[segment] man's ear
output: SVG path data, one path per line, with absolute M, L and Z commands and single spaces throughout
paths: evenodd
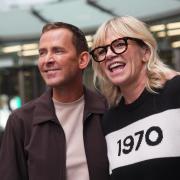
M 85 51 L 81 53 L 79 57 L 79 68 L 83 70 L 84 69 L 88 66 L 90 59 L 89 53 Z

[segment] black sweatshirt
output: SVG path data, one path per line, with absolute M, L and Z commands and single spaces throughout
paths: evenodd
M 111 109 L 104 115 L 103 123 L 103 127 L 106 139 L 108 150 L 108 154 L 110 165 L 111 180 L 169 180 L 180 179 L 180 76 L 176 76 L 172 80 L 167 81 L 163 89 L 158 89 L 156 95 L 145 90 L 138 99 L 131 104 L 127 105 L 124 103 L 124 99 L 122 98 L 118 106 Z

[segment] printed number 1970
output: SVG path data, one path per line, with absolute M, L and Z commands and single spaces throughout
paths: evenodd
M 156 126 L 152 126 L 154 127 L 150 127 L 146 132 L 144 132 L 144 130 L 139 131 L 134 133 L 134 136 L 134 137 L 131 135 L 127 136 L 122 142 L 121 139 L 117 142 L 119 147 L 118 148 L 118 156 L 121 156 L 121 153 L 126 154 L 130 153 L 133 149 L 135 145 L 135 151 L 137 151 L 140 147 L 141 143 L 144 137 L 147 145 L 152 146 L 158 145 L 162 140 L 163 138 L 163 133 L 160 127 Z M 154 140 L 150 139 L 151 132 L 152 133 L 156 133 L 156 137 L 158 137 Z M 138 136 L 138 139 L 136 145 L 134 138 L 135 136 Z M 145 133 L 145 135 L 143 134 Z

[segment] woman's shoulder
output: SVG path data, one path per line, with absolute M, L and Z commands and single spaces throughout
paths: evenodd
M 167 77 L 167 84 L 171 84 L 169 85 L 175 84 L 176 88 L 179 84 L 180 86 L 180 73 L 178 72 L 172 72 L 168 74 Z
M 178 95 L 179 97 L 180 87 L 180 73 L 176 72 L 176 73 L 169 74 L 167 81 L 164 88 L 165 90 L 165 92 L 170 93 L 172 95 Z
M 169 80 L 173 80 L 175 78 L 176 80 L 176 78 L 179 79 L 180 79 L 180 72 L 173 70 L 171 71 L 169 71 L 166 75 L 166 79 Z

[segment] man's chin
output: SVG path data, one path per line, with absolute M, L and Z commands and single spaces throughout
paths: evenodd
M 55 82 L 46 82 L 46 85 L 52 88 L 58 87 L 59 85 L 59 83 Z

